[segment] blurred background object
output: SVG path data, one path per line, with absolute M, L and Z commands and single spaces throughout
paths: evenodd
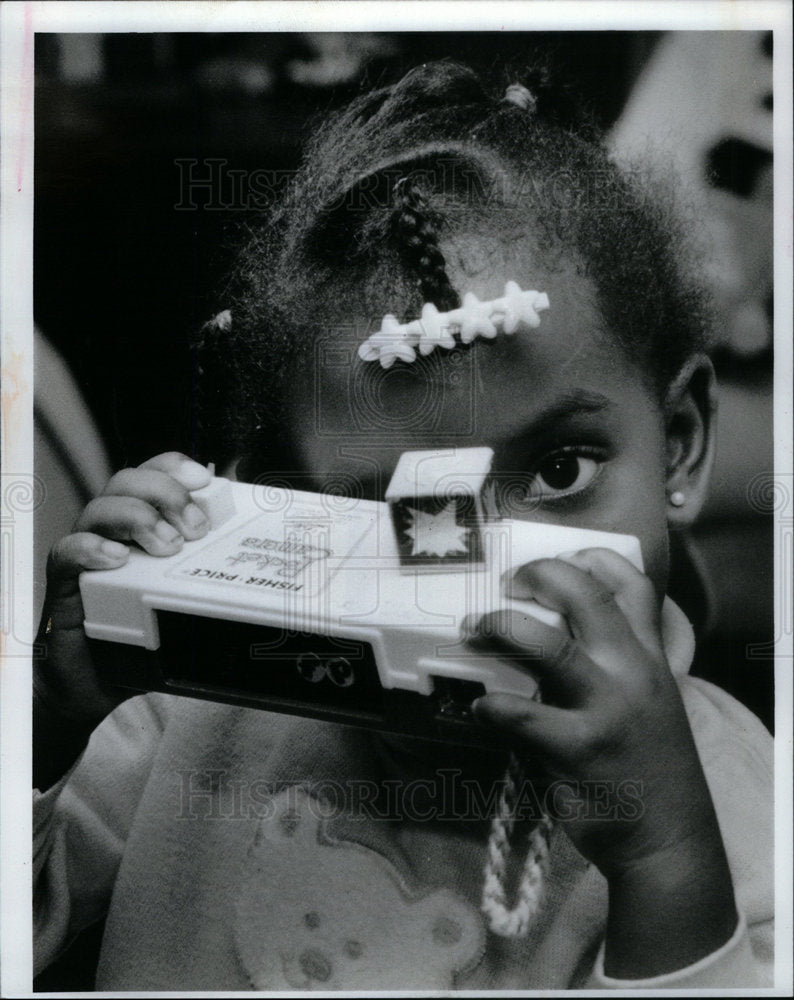
M 700 644 L 696 669 L 746 702 L 771 726 L 774 546 L 772 502 L 763 499 L 763 483 L 773 484 L 773 252 L 772 33 L 741 31 L 720 33 L 672 31 L 661 38 L 638 79 L 611 134 L 613 153 L 621 162 L 647 164 L 678 177 L 684 209 L 694 221 L 705 251 L 707 275 L 717 312 L 713 356 L 720 385 L 717 455 L 709 502 L 687 544 L 692 560 L 700 566 L 708 591 L 708 627 Z
M 112 473 L 102 438 L 86 405 L 81 392 L 63 359 L 39 330 L 34 330 L 34 474 L 45 486 L 44 496 L 36 515 L 34 543 L 34 621 L 41 615 L 45 593 L 44 571 L 49 550 L 57 540 L 70 532 L 75 521 L 89 500 L 101 491 Z
M 354 82 L 369 62 L 394 56 L 400 51 L 394 40 L 389 34 L 312 32 L 302 34 L 301 38 L 308 51 L 307 57 L 292 60 L 286 64 L 287 77 L 295 84 L 322 87 L 336 86 Z
M 709 250 L 708 269 L 719 314 L 716 348 L 739 359 L 757 357 L 772 348 L 772 34 L 763 32 L 721 32 L 717 43 L 710 32 L 673 32 L 663 37 L 637 82 L 612 133 L 613 147 L 620 160 L 648 159 L 673 168 L 684 183 L 689 206 L 704 223 Z

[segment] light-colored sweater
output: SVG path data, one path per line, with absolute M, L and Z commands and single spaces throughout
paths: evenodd
M 165 695 L 139 696 L 125 703 L 101 725 L 69 777 L 34 800 L 36 967 L 45 968 L 77 932 L 108 913 L 96 985 L 103 990 L 184 990 L 560 989 L 578 987 L 667 987 L 685 989 L 770 985 L 772 976 L 773 844 L 771 738 L 759 721 L 727 694 L 703 681 L 683 677 L 680 683 L 727 847 L 741 920 L 734 938 L 712 956 L 678 973 L 637 983 L 604 978 L 600 956 L 607 912 L 606 881 L 575 849 L 559 826 L 553 832 L 546 902 L 527 938 L 505 939 L 486 931 L 479 909 L 488 822 L 460 818 L 487 812 L 487 785 L 464 783 L 454 751 L 428 768 L 427 750 L 358 730 Z

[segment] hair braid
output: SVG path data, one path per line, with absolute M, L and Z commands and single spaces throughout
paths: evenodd
M 437 224 L 419 187 L 411 179 L 402 179 L 395 187 L 394 229 L 406 267 L 417 275 L 424 302 L 432 302 L 441 311 L 457 308 L 460 304 L 459 296 L 451 284 L 446 271 L 446 261 L 438 245 Z

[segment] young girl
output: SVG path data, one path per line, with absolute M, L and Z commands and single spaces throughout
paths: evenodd
M 77 573 L 124 564 L 132 542 L 155 556 L 170 556 L 209 527 L 188 493 L 209 481 L 206 468 L 172 453 L 118 473 L 53 551 L 35 698 L 36 966 L 44 968 L 75 933 L 108 913 L 96 986 L 107 990 L 509 989 L 593 987 L 750 987 L 771 981 L 771 740 L 756 718 L 715 687 L 683 675 L 692 655 L 688 625 L 666 596 L 668 532 L 692 523 L 707 491 L 714 427 L 714 376 L 704 353 L 705 313 L 668 214 L 611 164 L 599 142 L 558 125 L 541 97 L 515 85 L 493 100 L 470 71 L 445 63 L 416 69 L 395 86 L 369 94 L 320 131 L 282 204 L 243 255 L 226 310 L 204 332 L 201 354 L 210 412 L 236 450 L 238 479 L 296 476 L 297 487 L 322 491 L 345 479 L 367 498 L 381 499 L 398 457 L 406 449 L 490 446 L 501 513 L 545 523 L 628 533 L 640 539 L 646 574 L 612 552 L 592 549 L 527 564 L 505 582 L 505 594 L 538 602 L 564 615 L 569 635 L 513 609 L 463 622 L 464 637 L 480 650 L 530 663 L 541 697 L 484 696 L 474 704 L 476 717 L 523 764 L 523 784 L 502 749 L 486 752 L 153 693 L 119 703 L 94 671 L 83 637 Z M 512 335 L 482 320 L 473 339 L 452 331 L 445 347 L 401 335 L 372 337 L 388 313 L 404 323 L 458 307 L 467 292 L 484 303 L 502 296 L 508 281 L 546 294 L 549 308 L 524 320 Z

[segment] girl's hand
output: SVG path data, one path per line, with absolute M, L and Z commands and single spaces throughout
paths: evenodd
M 649 929 L 678 909 L 672 902 L 665 908 L 666 894 L 672 893 L 688 914 L 660 932 L 678 934 L 698 911 L 694 898 L 706 906 L 681 948 L 703 955 L 729 938 L 736 919 L 729 871 L 716 818 L 678 687 L 667 663 L 662 646 L 658 600 L 650 581 L 626 560 L 609 550 L 590 549 L 569 557 L 536 561 L 520 568 L 506 584 L 508 597 L 535 601 L 562 614 L 570 624 L 570 637 L 513 608 L 482 617 L 468 638 L 478 647 L 519 658 L 539 680 L 540 701 L 490 694 L 474 703 L 478 720 L 514 737 L 516 752 L 537 761 L 552 809 L 579 849 L 609 879 L 611 936 L 607 937 L 607 959 L 613 962 L 613 975 L 653 975 L 636 955 L 638 919 Z M 654 961 L 665 961 L 676 949 L 661 955 L 657 947 Z
M 74 532 L 53 545 L 47 567 L 47 594 L 37 642 L 41 651 L 34 665 L 34 705 L 43 724 L 35 735 L 52 737 L 55 730 L 88 733 L 126 696 L 104 686 L 94 668 L 83 628 L 83 610 L 77 578 L 82 571 L 117 568 L 129 559 L 130 541 L 154 556 L 169 556 L 179 551 L 185 540 L 204 536 L 209 526 L 202 512 L 190 501 L 189 492 L 208 484 L 210 477 L 208 470 L 180 453 L 164 453 L 135 468 L 122 470 L 112 477 L 101 495 L 88 504 L 74 525 Z

